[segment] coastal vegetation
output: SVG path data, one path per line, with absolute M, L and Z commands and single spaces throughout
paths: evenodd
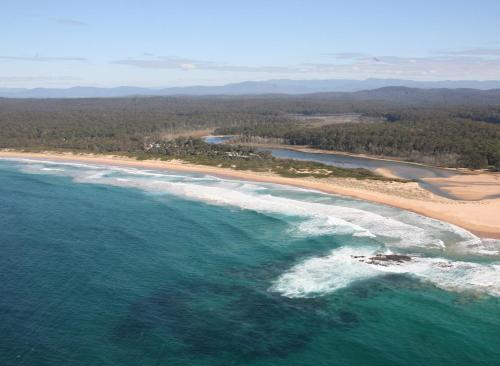
M 403 180 L 384 178 L 365 169 L 349 169 L 336 167 L 314 162 L 310 162 L 287 159 L 279 159 L 274 157 L 268 152 L 258 151 L 251 147 L 237 145 L 215 144 L 208 144 L 199 138 L 185 137 L 178 138 L 161 142 L 151 142 L 146 145 L 143 153 L 132 155 L 140 159 L 158 159 L 167 160 L 178 159 L 189 163 L 214 166 L 239 170 L 245 170 L 274 173 L 286 177 L 311 177 L 320 178 L 337 177 L 361 179 L 393 180 L 404 181 Z
M 100 153 L 120 153 L 138 156 L 155 155 L 176 156 L 184 154 L 183 158 L 213 165 L 228 164 L 228 155 L 223 155 L 218 149 L 235 149 L 242 155 L 248 154 L 246 147 L 208 147 L 193 138 L 190 143 L 203 154 L 185 150 L 172 153 L 170 141 L 180 136 L 200 136 L 201 131 L 240 135 L 240 142 L 267 142 L 296 145 L 307 145 L 315 148 L 390 157 L 440 166 L 500 169 L 500 92 L 472 90 L 421 90 L 405 88 L 383 88 L 378 90 L 350 93 L 328 93 L 299 96 L 248 96 L 105 98 L 77 99 L 0 99 L 0 148 L 66 150 Z M 257 158 L 233 159 L 237 168 L 250 165 L 257 169 L 258 161 L 272 161 L 270 157 L 252 152 Z M 151 143 L 160 144 L 165 151 L 147 150 Z M 231 150 L 223 153 L 235 153 Z

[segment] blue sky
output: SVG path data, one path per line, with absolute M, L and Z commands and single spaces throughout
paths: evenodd
M 190 85 L 211 85 L 250 80 L 264 80 L 281 78 L 300 79 L 331 79 L 338 78 L 361 79 L 372 77 L 426 80 L 461 79 L 500 80 L 500 0 L 430 0 L 408 1 L 404 0 L 296 1 L 292 0 L 212 1 L 138 1 L 90 0 L 84 1 L 17 0 L 0 4 L 0 87 L 58 87 L 80 85 L 110 86 L 131 85 L 156 87 Z

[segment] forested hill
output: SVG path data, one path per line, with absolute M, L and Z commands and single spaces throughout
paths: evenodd
M 360 91 L 351 93 L 322 93 L 314 94 L 314 97 L 321 99 L 331 99 L 347 101 L 381 101 L 388 102 L 395 106 L 400 105 L 439 105 L 443 106 L 452 105 L 457 106 L 462 105 L 476 106 L 499 105 L 500 97 L 500 89 L 483 90 L 471 89 L 448 89 L 444 88 L 434 89 L 423 89 L 403 87 L 385 87 L 380 89 Z
M 273 139 L 292 144 L 304 144 L 319 148 L 397 157 L 437 165 L 479 168 L 500 167 L 500 90 L 483 91 L 466 89 L 450 90 L 445 89 L 425 90 L 391 87 L 366 92 L 344 93 L 326 93 L 296 96 L 264 96 L 160 97 L 67 99 L 0 99 L 0 148 L 32 148 L 65 149 L 100 152 L 141 152 L 149 144 L 174 138 L 180 134 L 189 135 L 201 130 L 207 131 L 214 130 L 226 134 L 240 134 L 249 141 L 256 136 Z
M 0 97 L 23 98 L 78 98 L 107 97 L 148 96 L 163 96 L 186 95 L 196 96 L 205 95 L 254 95 L 273 94 L 300 95 L 325 92 L 352 92 L 364 90 L 371 90 L 379 88 L 403 86 L 409 88 L 431 89 L 446 88 L 454 89 L 467 88 L 484 90 L 500 88 L 500 81 L 491 80 L 487 81 L 462 80 L 444 81 L 417 81 L 397 79 L 381 79 L 371 78 L 363 80 L 335 79 L 317 80 L 293 80 L 285 79 L 261 81 L 247 81 L 217 86 L 195 86 L 156 88 L 149 88 L 129 86 L 124 86 L 108 88 L 79 86 L 68 88 L 35 88 L 31 89 L 17 88 L 0 88 Z

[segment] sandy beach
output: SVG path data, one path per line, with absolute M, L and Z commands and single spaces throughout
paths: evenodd
M 465 200 L 482 200 L 490 198 L 500 198 L 500 174 L 484 174 L 479 174 L 457 175 L 447 178 L 428 178 L 422 179 L 425 181 L 439 184 L 442 189 Z
M 288 178 L 269 173 L 243 171 L 207 166 L 188 164 L 181 161 L 137 160 L 123 156 L 42 152 L 38 153 L 10 151 L 0 151 L 0 158 L 27 158 L 42 159 L 54 161 L 75 161 L 105 165 L 126 166 L 138 168 L 172 170 L 216 175 L 236 179 L 288 185 L 356 198 L 412 211 L 419 214 L 451 223 L 466 229 L 480 236 L 490 238 L 500 238 L 500 198 L 483 198 L 500 194 L 500 175 L 491 173 L 478 174 L 467 176 L 453 176 L 449 178 L 440 178 L 439 183 L 444 184 L 454 195 L 463 197 L 464 200 L 452 200 L 437 196 L 421 187 L 416 183 L 387 182 L 372 180 L 361 180 L 341 178 L 328 178 L 324 179 L 308 178 Z M 478 201 L 468 201 L 472 197 Z

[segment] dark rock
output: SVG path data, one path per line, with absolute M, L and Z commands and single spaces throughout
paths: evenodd
M 368 258 L 370 260 L 366 263 L 372 264 L 376 264 L 383 265 L 391 263 L 389 262 L 402 263 L 410 261 L 411 261 L 411 257 L 406 255 L 392 254 L 377 254 L 376 256 Z

